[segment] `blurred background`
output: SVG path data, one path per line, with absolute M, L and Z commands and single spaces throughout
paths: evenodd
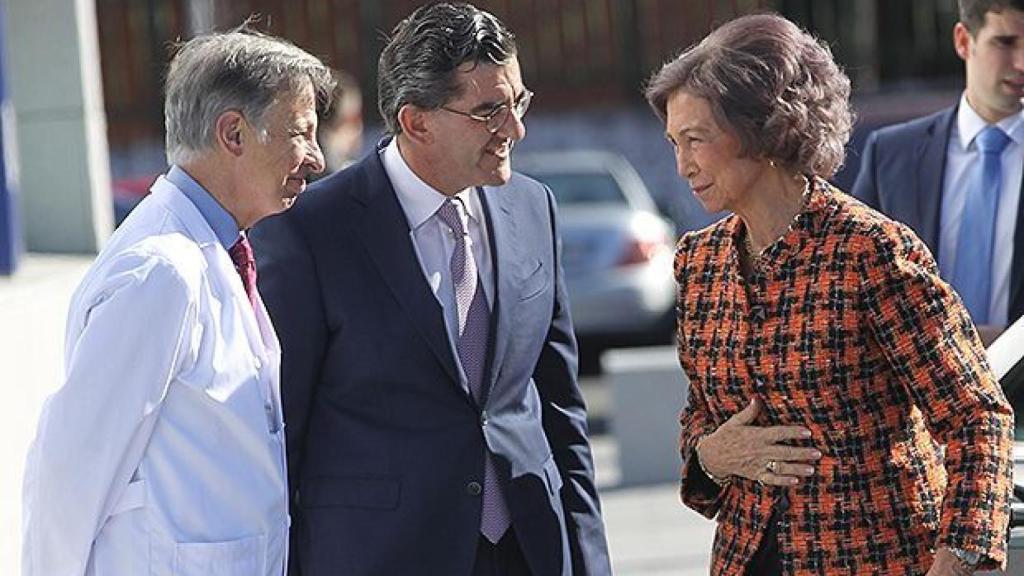
M 807 27 L 829 43 L 853 81 L 860 120 L 845 170 L 835 178 L 842 187 L 850 185 L 857 166 L 857 152 L 865 129 L 942 107 L 955 99 L 961 84 L 962 67 L 952 48 L 952 28 L 957 19 L 955 0 L 480 0 L 476 4 L 500 17 L 517 35 L 524 80 L 537 95 L 527 121 L 530 136 L 519 145 L 522 151 L 600 147 L 624 155 L 636 168 L 660 208 L 682 230 L 703 226 L 714 219 L 699 207 L 675 175 L 671 154 L 661 135 L 662 130 L 641 99 L 642 82 L 665 61 L 698 40 L 718 23 L 751 11 L 775 10 Z M 103 97 L 108 129 L 111 175 L 116 185 L 132 186 L 163 169 L 161 80 L 172 42 L 204 30 L 233 27 L 252 14 L 260 15 L 259 28 L 289 39 L 352 76 L 362 89 L 367 147 L 376 142 L 380 124 L 376 110 L 376 62 L 387 31 L 424 1 L 406 0 L 95 0 Z
M 7 188 L 0 205 L 0 275 L 13 273 L 20 252 L 93 253 L 166 167 L 163 153 L 162 78 L 175 42 L 208 30 L 231 28 L 255 14 L 257 28 L 289 39 L 345 73 L 346 93 L 356 95 L 339 120 L 358 136 L 346 139 L 345 159 L 357 159 L 380 139 L 381 124 L 376 110 L 376 61 L 389 29 L 425 0 L 0 0 L 6 8 L 0 98 L 4 98 L 3 128 Z M 748 12 L 773 10 L 795 20 L 828 42 L 852 79 L 859 118 L 845 167 L 834 179 L 840 187 L 850 188 L 859 162 L 859 149 L 869 129 L 935 110 L 955 101 L 961 87 L 962 65 L 952 49 L 951 30 L 957 19 L 956 0 L 481 0 L 476 4 L 496 14 L 516 32 L 525 83 L 537 94 L 526 122 L 530 133 L 516 151 L 529 154 L 586 149 L 618 154 L 632 166 L 661 216 L 671 224 L 674 234 L 706 225 L 719 216 L 705 213 L 675 173 L 673 159 L 658 122 L 642 101 L 641 86 L 654 70 L 725 20 Z M 78 188 L 66 193 L 55 179 L 68 172 L 65 186 Z

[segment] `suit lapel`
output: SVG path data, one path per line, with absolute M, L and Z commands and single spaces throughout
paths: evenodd
M 383 167 L 379 154 L 374 153 L 362 162 L 361 167 L 368 180 L 359 197 L 365 207 L 365 213 L 361 219 L 361 235 L 366 249 L 378 271 L 402 308 L 412 321 L 420 335 L 457 386 L 461 388 L 459 375 L 448 338 L 442 308 L 430 290 L 414 250 L 406 217 Z
M 488 222 L 489 237 L 495 280 L 495 299 L 491 322 L 491 340 L 490 351 L 484 374 L 483 405 L 486 400 L 495 382 L 504 358 L 512 328 L 512 311 L 518 292 L 515 288 L 515 271 L 519 268 L 518 263 L 520 259 L 519 244 L 516 240 L 516 223 L 508 203 L 511 197 L 510 190 L 490 187 L 484 187 L 478 189 Z
M 955 117 L 956 107 L 952 107 L 943 114 L 939 115 L 927 131 L 929 137 L 925 138 L 918 149 L 916 203 L 919 214 L 919 233 L 934 255 L 938 256 L 938 232 L 940 224 L 940 213 L 947 152 L 951 123 Z

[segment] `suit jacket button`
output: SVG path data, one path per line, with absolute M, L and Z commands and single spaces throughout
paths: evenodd
M 472 496 L 477 496 L 481 494 L 482 490 L 481 484 L 477 482 L 473 481 L 467 485 L 467 493 Z
M 488 415 L 486 411 L 487 410 L 483 411 L 482 412 L 480 418 L 480 423 L 482 427 L 486 427 L 488 423 Z

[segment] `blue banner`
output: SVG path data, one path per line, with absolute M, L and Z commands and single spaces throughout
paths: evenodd
M 6 78 L 7 68 L 6 56 L 4 51 L 5 39 L 4 15 L 6 2 L 0 0 L 0 275 L 10 275 L 14 273 L 23 249 L 17 198 L 17 160 L 14 124 L 15 116 L 12 104 L 8 97 Z

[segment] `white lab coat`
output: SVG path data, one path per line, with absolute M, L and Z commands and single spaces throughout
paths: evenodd
M 66 382 L 46 403 L 28 460 L 24 488 L 24 576 L 118 575 L 281 576 L 286 567 L 288 524 L 284 437 L 279 394 L 279 344 L 261 300 L 255 314 L 227 252 L 193 203 L 163 177 L 115 234 L 87 274 L 72 299 L 66 328 Z

